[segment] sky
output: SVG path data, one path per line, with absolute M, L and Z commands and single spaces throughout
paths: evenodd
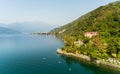
M 18 22 L 32 22 L 30 21 L 35 22 L 35 21 L 40 22 L 44 22 L 49 24 L 58 25 L 63 25 L 73 21 L 74 20 L 83 15 L 95 9 L 100 6 L 105 5 L 112 2 L 116 1 L 118 0 L 0 0 L 0 23 L 8 24 Z

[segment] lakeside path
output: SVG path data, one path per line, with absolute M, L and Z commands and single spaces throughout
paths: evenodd
M 88 56 L 81 54 L 67 53 L 67 52 L 60 49 L 57 49 L 57 53 L 65 56 L 76 58 L 80 59 L 86 62 L 86 61 L 89 62 L 96 64 L 97 65 L 103 65 L 110 68 L 116 69 L 120 71 L 120 65 L 113 64 L 105 61 L 100 60 L 96 60 L 93 62 L 94 61 L 91 62 L 91 58 Z

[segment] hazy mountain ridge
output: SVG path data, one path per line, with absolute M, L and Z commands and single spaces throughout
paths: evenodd
M 4 24 L 0 23 L 0 33 L 2 34 L 6 33 L 4 34 L 9 34 L 10 32 L 10 34 L 14 33 L 12 34 L 17 33 L 21 33 L 19 32 L 24 33 L 29 33 L 29 34 L 33 32 L 47 32 L 54 28 L 55 27 L 57 26 L 55 26 L 50 24 L 39 22 L 18 22 L 20 23 L 16 22 L 18 23 L 6 24 Z M 15 33 L 15 31 L 16 31 L 16 32 Z
M 8 28 L 4 27 L 0 27 L 0 34 L 20 34 L 21 32 Z
M 50 24 L 39 22 L 25 22 L 21 23 L 14 23 L 9 25 L 10 28 L 13 29 L 23 32 L 29 33 L 34 32 L 47 32 L 51 30 L 51 29 L 55 27 L 56 26 L 54 26 Z

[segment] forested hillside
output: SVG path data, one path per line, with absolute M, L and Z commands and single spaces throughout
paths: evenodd
M 91 12 L 88 13 L 84 15 L 79 18 L 68 24 L 55 29 L 50 32 L 53 32 L 58 36 L 63 38 L 65 42 L 65 47 L 64 45 L 63 50 L 68 51 L 66 52 L 79 53 L 84 54 L 89 56 L 94 59 L 101 59 L 112 57 L 110 58 L 115 58 L 120 59 L 120 1 L 116 1 L 118 2 L 111 3 L 107 5 L 103 6 L 100 7 Z M 95 33 L 96 33 L 96 35 L 92 35 Z M 91 37 L 89 36 L 90 34 L 91 36 Z

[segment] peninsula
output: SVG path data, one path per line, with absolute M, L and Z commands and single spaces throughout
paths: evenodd
M 52 30 L 51 32 L 54 32 L 55 35 L 62 38 L 64 41 L 64 47 L 56 51 L 60 54 L 67 56 L 77 57 L 79 59 L 83 59 L 89 61 L 95 62 L 97 64 L 103 64 L 103 65 L 115 67 L 120 69 L 120 1 L 115 1 L 117 2 L 109 3 L 109 4 L 104 6 L 100 6 L 100 7 L 94 10 L 93 11 L 86 14 L 77 19 L 72 22 L 58 28 Z

